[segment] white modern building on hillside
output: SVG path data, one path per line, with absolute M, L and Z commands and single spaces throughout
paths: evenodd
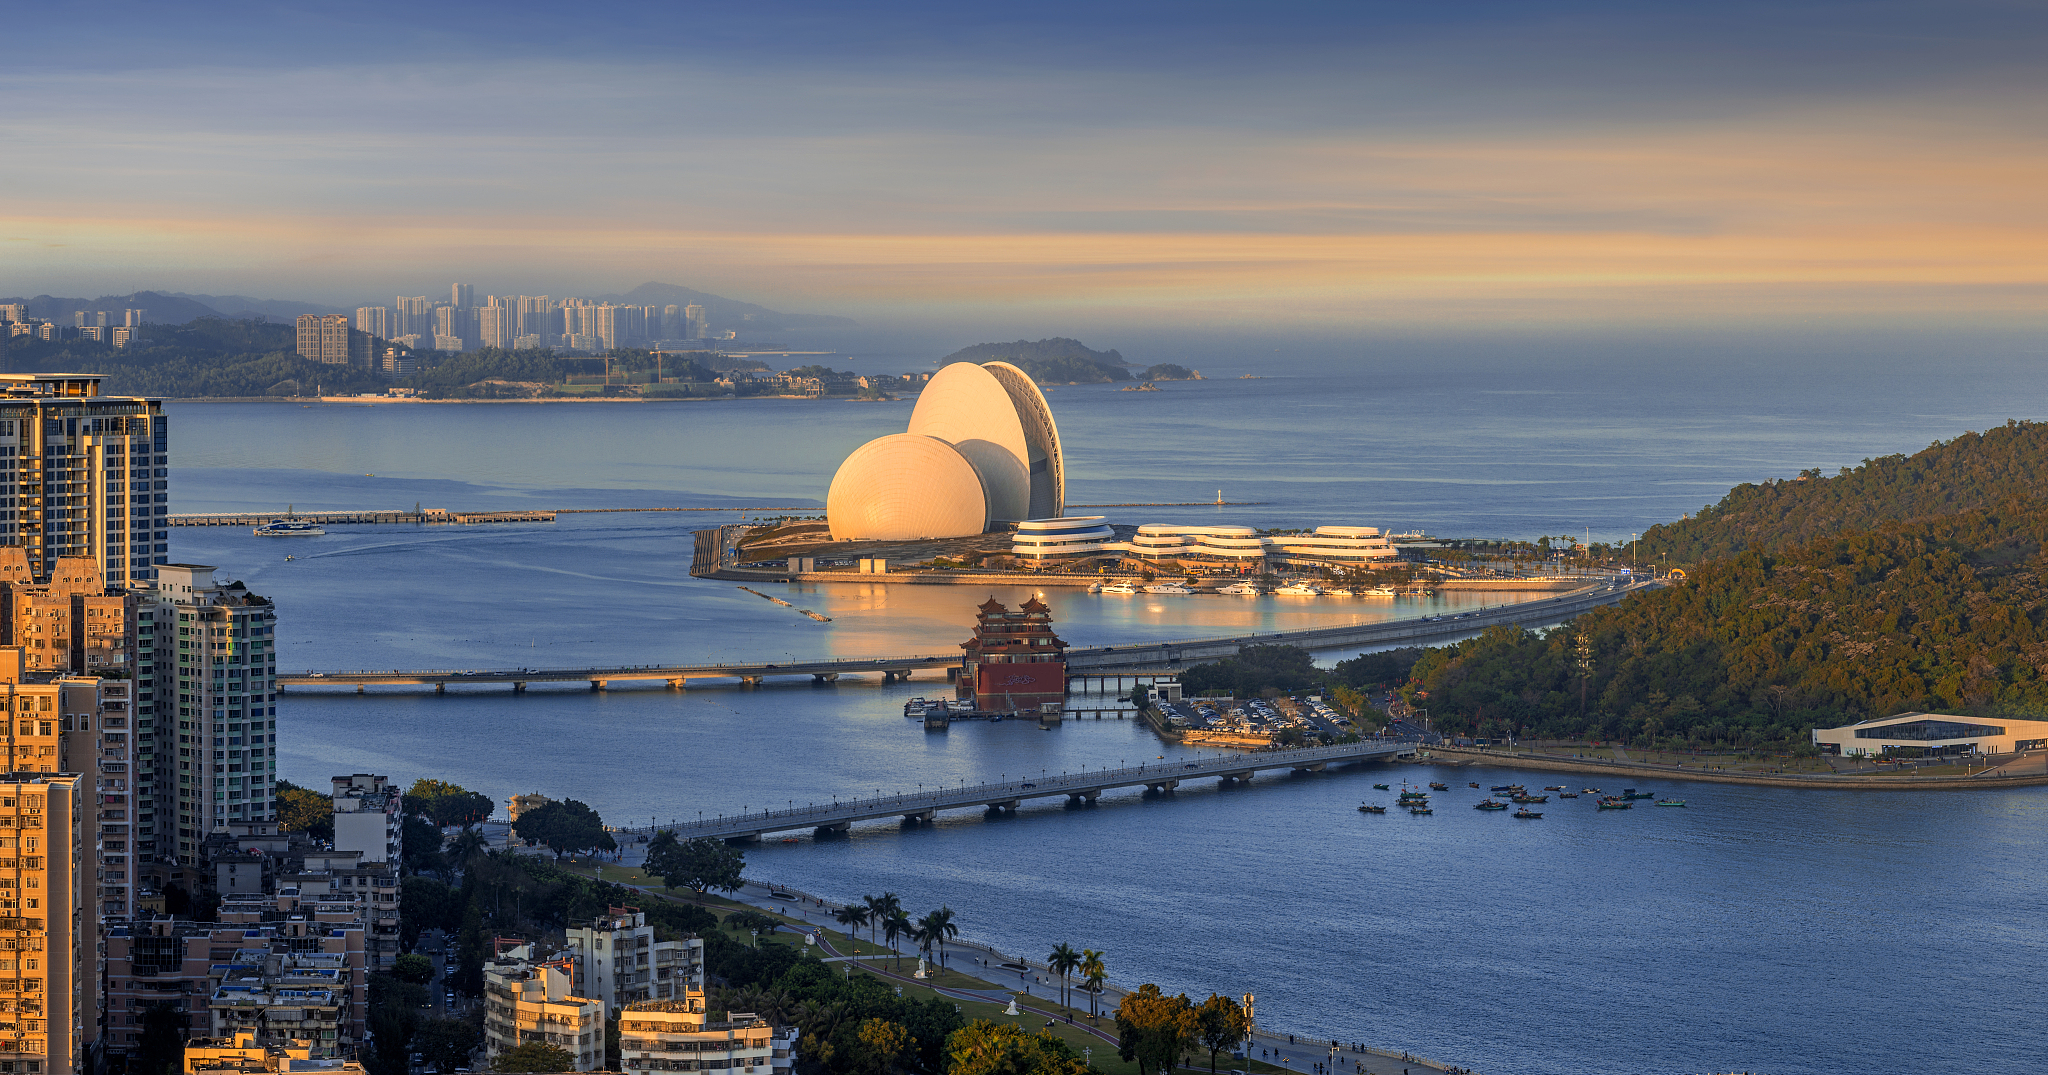
M 2048 721 L 1964 716 L 1910 712 L 1834 728 L 1813 730 L 1813 743 L 1826 752 L 1850 756 L 1877 755 L 1900 749 L 1913 748 L 1936 754 L 1999 754 L 2048 749 Z

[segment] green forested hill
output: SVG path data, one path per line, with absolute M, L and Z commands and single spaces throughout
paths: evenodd
M 1101 383 L 1130 380 L 1131 376 L 1119 352 L 1114 349 L 1102 352 L 1094 351 L 1077 340 L 1066 338 L 1049 338 L 1036 341 L 1021 340 L 1008 343 L 982 343 L 963 348 L 940 360 L 940 366 L 962 361 L 978 363 L 1005 361 L 1016 365 L 1035 381 L 1041 383 Z
M 1741 745 L 1803 739 L 1807 729 L 1908 710 L 1987 713 L 2048 710 L 2048 558 L 2048 504 L 2016 499 L 1998 507 L 1884 525 L 1770 553 L 1757 550 L 1702 564 L 1684 584 L 1585 614 L 1545 637 L 1508 627 L 1422 657 L 1409 689 L 1445 731 L 1635 740 L 1676 737 Z M 2001 459 L 2033 442 L 2037 429 L 2003 430 Z M 1581 717 L 1581 640 L 1591 668 Z
M 1753 546 L 1773 550 L 1839 533 L 1867 530 L 1886 522 L 1957 513 L 1997 505 L 2013 497 L 2048 498 L 2048 424 L 2015 421 L 1983 433 L 1968 433 L 1909 456 L 1894 455 L 1872 460 L 1828 478 L 1809 470 L 1798 480 L 1743 484 L 1693 518 L 1650 528 L 1636 550 L 1645 562 L 1688 564 L 1734 555 Z

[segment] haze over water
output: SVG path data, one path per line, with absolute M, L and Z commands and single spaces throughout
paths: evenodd
M 1490 1072 L 2034 1070 L 2048 953 L 2037 928 L 2048 902 L 2038 868 L 2048 792 L 1856 794 L 1664 784 L 1690 807 L 1596 815 L 1588 801 L 1552 803 L 1539 823 L 1475 813 L 1466 788 L 1542 775 L 1458 771 L 1434 818 L 1360 815 L 1375 770 L 1261 780 L 1248 790 L 1190 786 L 1165 801 L 1113 795 L 1092 811 L 1037 804 L 1000 823 L 961 813 L 923 831 L 865 825 L 847 841 L 751 847 L 750 873 L 840 900 L 892 889 L 912 908 L 950 904 L 971 936 L 1035 958 L 1060 941 L 1104 949 L 1118 983 L 1158 982 L 1171 991 L 1257 993 L 1266 1025 L 1409 1050 Z M 1537 368 L 1460 377 L 1441 369 L 1393 368 L 1369 377 L 1215 380 L 1147 393 L 1063 387 L 1048 394 L 1068 448 L 1071 503 L 1251 499 L 1261 507 L 1102 509 L 1116 522 L 1350 523 L 1473 537 L 1576 533 L 1610 541 L 1717 499 L 1732 483 L 1842 465 L 2038 412 L 2024 371 L 1914 371 L 1794 384 L 1693 375 L 1582 377 Z M 334 529 L 327 538 L 281 543 L 229 529 L 173 530 L 173 559 L 214 564 L 279 602 L 280 668 L 554 666 L 951 650 L 987 588 L 760 588 L 835 618 L 821 625 L 722 583 L 688 579 L 689 530 L 735 517 L 694 513 L 566 516 L 554 526 Z M 836 688 L 650 690 L 288 695 L 282 707 L 284 776 L 305 785 L 348 770 L 447 778 L 498 798 L 527 789 L 584 799 L 618 824 L 1106 764 L 1169 753 L 1131 721 L 1081 721 L 1048 733 L 1015 722 L 926 734 L 900 716 L 902 701 L 941 686 L 844 681 Z M 846 451 L 902 424 L 909 406 L 765 401 L 734 404 L 318 407 L 278 404 L 173 404 L 173 510 L 816 504 Z M 1096 597 L 1051 591 L 1062 634 L 1077 644 L 1198 636 L 1389 613 L 1383 604 Z

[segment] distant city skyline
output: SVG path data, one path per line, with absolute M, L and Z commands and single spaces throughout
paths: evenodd
M 0 231 L 0 292 L 107 294 L 147 287 L 306 297 L 351 310 L 393 278 L 473 281 L 479 292 L 581 294 L 642 279 L 675 279 L 804 311 L 955 325 L 1163 326 L 1214 331 L 1416 332 L 1594 327 L 2039 326 L 2048 213 L 2037 194 L 2044 162 L 2037 117 L 2048 12 L 1992 3 L 1638 5 L 1573 0 L 1557 5 L 1035 5 L 1028 11 L 985 12 L 913 3 L 859 11 L 815 3 L 688 11 L 628 3 L 599 32 L 533 5 L 288 11 L 225 4 L 194 21 L 171 9 L 116 4 L 113 40 L 56 9 L 25 10 L 12 30 L 25 48 L 6 72 L 9 221 Z

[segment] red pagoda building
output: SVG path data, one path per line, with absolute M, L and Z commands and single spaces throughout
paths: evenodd
M 1014 612 L 992 598 L 980 606 L 973 638 L 961 644 L 964 655 L 958 690 L 963 697 L 972 697 L 980 710 L 1005 712 L 1036 711 L 1045 703 L 1064 704 L 1067 686 L 1064 653 L 1067 644 L 1052 632 L 1049 607 L 1034 596 Z

